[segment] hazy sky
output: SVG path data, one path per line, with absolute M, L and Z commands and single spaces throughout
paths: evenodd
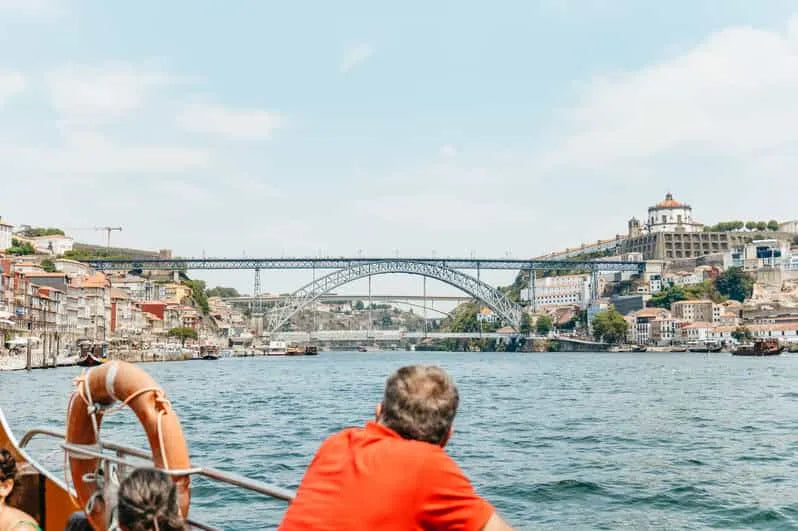
M 694 0 L 663 2 L 575 0 L 468 2 L 267 2 L 0 0 L 0 215 L 12 223 L 81 227 L 111 224 L 125 227 L 112 237 L 117 244 L 148 248 L 170 247 L 180 255 L 357 255 L 436 255 L 529 256 L 614 235 L 668 191 L 693 205 L 697 220 L 798 218 L 798 7 L 792 1 Z M 284 275 L 266 288 L 298 288 L 296 276 Z M 103 241 L 102 233 L 74 231 L 78 240 Z M 246 288 L 250 276 L 217 276 L 233 283 Z

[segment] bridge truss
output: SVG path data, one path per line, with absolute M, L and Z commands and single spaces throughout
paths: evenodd
M 340 257 L 336 258 L 180 258 L 170 259 L 141 257 L 141 258 L 109 259 L 95 259 L 84 262 L 97 270 L 200 270 L 245 269 L 253 270 L 276 269 L 342 269 L 362 265 L 391 262 L 407 262 L 420 263 L 453 269 L 478 270 L 578 270 L 594 272 L 611 271 L 641 271 L 645 263 L 639 262 L 603 260 L 591 261 L 569 260 L 552 260 L 469 258 L 433 258 L 427 257 L 409 258 L 387 257 L 363 258 Z
M 418 275 L 435 279 L 456 287 L 487 305 L 516 331 L 520 329 L 522 309 L 511 301 L 501 292 L 478 279 L 454 269 L 442 265 L 408 260 L 393 260 L 372 263 L 358 263 L 333 272 L 317 279 L 299 289 L 272 310 L 268 315 L 268 329 L 272 332 L 276 332 L 296 314 L 323 295 L 355 280 L 376 275 L 400 273 Z

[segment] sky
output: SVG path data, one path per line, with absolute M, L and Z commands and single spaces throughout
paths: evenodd
M 100 225 L 123 226 L 111 236 L 115 244 L 150 249 L 169 248 L 181 256 L 415 256 L 530 257 L 625 232 L 628 218 L 640 217 L 668 192 L 691 204 L 698 221 L 798 218 L 798 104 L 798 8 L 793 1 L 693 0 L 662 2 L 607 0 L 337 2 L 0 0 L 0 216 L 11 223 L 64 227 L 80 241 L 104 242 L 104 233 L 78 229 Z M 309 279 L 307 273 L 268 273 L 263 280 L 267 291 L 290 291 Z M 205 273 L 207 281 L 249 289 L 251 273 Z

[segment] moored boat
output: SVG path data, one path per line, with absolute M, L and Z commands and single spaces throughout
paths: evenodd
M 286 347 L 285 354 L 287 356 L 299 356 L 304 355 L 304 349 L 301 348 L 297 345 L 293 345 L 293 344 Z
M 315 345 L 311 345 L 309 344 L 304 346 L 304 355 L 318 355 L 318 347 Z
M 712 353 L 721 352 L 723 347 L 720 343 L 709 341 L 702 341 L 704 342 L 699 342 L 688 345 L 688 349 L 690 352 L 707 353 Z
M 219 353 L 219 348 L 215 345 L 202 345 L 200 348 L 200 359 L 205 360 L 218 360 L 220 356 Z
M 776 339 L 759 339 L 751 343 L 745 343 L 732 350 L 732 355 L 741 356 L 769 356 L 780 355 L 784 350 L 784 346 Z
M 285 356 L 287 353 L 287 344 L 283 341 L 270 341 L 268 346 L 266 349 L 266 356 Z
M 76 365 L 84 367 L 91 367 L 103 364 L 108 360 L 108 343 L 89 340 L 79 340 L 77 344 L 79 351 L 78 358 Z

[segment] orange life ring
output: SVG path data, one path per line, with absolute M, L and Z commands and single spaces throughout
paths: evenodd
M 120 361 L 112 361 L 91 369 L 77 380 L 77 387 L 69 401 L 66 425 L 66 443 L 85 445 L 97 444 L 104 409 L 118 401 L 128 405 L 135 413 L 146 432 L 155 467 L 170 470 L 186 470 L 190 468 L 190 461 L 186 442 L 177 415 L 172 409 L 163 391 L 149 374 L 132 364 Z M 105 506 L 101 503 L 93 503 L 90 512 L 86 509 L 98 486 L 89 478 L 97 471 L 99 459 L 68 452 L 70 473 L 79 501 L 95 530 L 106 530 Z M 172 476 L 178 488 L 181 514 L 187 518 L 190 504 L 190 475 Z M 92 408 L 95 412 L 96 428 L 93 421 Z

